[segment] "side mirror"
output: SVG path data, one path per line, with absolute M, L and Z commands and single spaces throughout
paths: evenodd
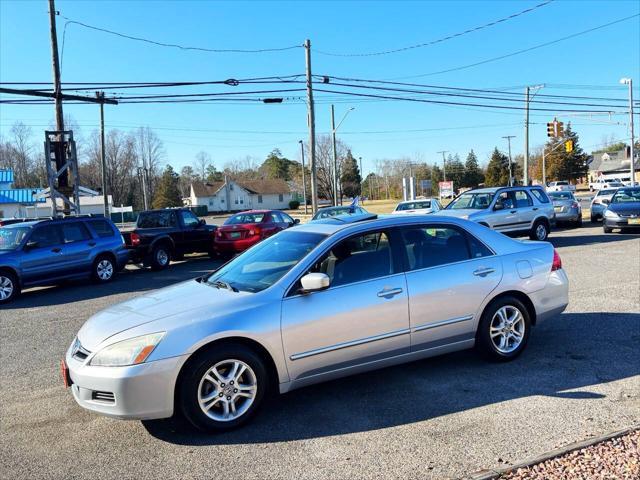
M 206 224 L 206 221 L 203 219 L 199 219 L 198 225 L 202 226 Z
M 500 210 L 504 209 L 504 204 L 501 202 L 499 201 L 494 205 L 493 210 Z
M 294 225 L 300 224 L 300 219 L 297 218 L 293 220 L 293 225 Z
M 38 247 L 38 242 L 36 241 L 28 241 L 25 246 L 25 249 L 29 250 Z
M 301 282 L 302 288 L 300 292 L 304 294 L 309 293 L 316 291 L 324 290 L 330 286 L 330 279 L 327 274 L 321 273 L 309 273 L 301 278 Z
M 610 200 L 608 199 L 602 199 L 601 202 L 606 205 L 609 205 L 610 204 Z

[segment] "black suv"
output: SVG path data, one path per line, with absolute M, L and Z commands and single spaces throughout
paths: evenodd
M 213 245 L 216 226 L 206 224 L 204 220 L 200 219 L 188 208 L 172 208 L 146 211 L 141 212 L 137 219 L 136 227 L 132 230 L 122 232 L 127 247 L 131 253 L 131 260 L 137 263 L 141 262 L 145 265 L 157 270 L 166 268 L 172 259 L 178 260 L 188 253 L 206 253 L 215 256 Z

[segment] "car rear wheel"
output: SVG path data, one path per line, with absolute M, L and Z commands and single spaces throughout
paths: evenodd
M 533 240 L 544 241 L 547 239 L 549 232 L 549 228 L 547 223 L 543 220 L 537 220 L 534 224 L 530 232 L 530 239 Z
M 517 298 L 508 296 L 491 303 L 484 311 L 479 325 L 476 337 L 476 348 L 487 358 L 494 361 L 508 361 L 517 357 L 525 348 L 530 334 L 531 322 L 528 311 L 523 303 Z
M 230 430 L 246 423 L 256 412 L 264 397 L 268 381 L 267 371 L 260 357 L 252 350 L 243 345 L 235 344 L 229 344 L 216 347 L 196 358 L 185 373 L 179 386 L 179 408 L 188 421 L 201 431 L 212 432 Z
M 153 270 L 162 270 L 168 267 L 170 263 L 171 259 L 171 254 L 170 250 L 167 245 L 161 244 L 154 247 L 151 255 L 151 259 L 150 263 Z
M 575 227 L 582 227 L 583 223 L 583 220 L 581 214 L 578 217 L 578 218 L 575 223 Z
M 6 271 L 0 271 L 0 304 L 8 303 L 14 299 L 19 295 L 20 291 L 20 287 L 17 278 L 13 273 Z
M 112 258 L 106 255 L 101 255 L 95 260 L 92 271 L 92 277 L 95 281 L 100 283 L 104 283 L 108 282 L 112 280 L 116 272 L 116 266 L 115 266 Z

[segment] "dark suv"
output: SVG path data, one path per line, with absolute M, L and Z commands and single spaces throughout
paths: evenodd
M 27 221 L 0 227 L 0 304 L 9 302 L 19 294 L 22 288 L 39 285 L 54 284 L 61 280 L 90 277 L 100 283 L 110 281 L 116 273 L 127 264 L 129 253 L 125 247 L 123 238 L 112 222 L 104 217 L 79 216 L 54 219 Z

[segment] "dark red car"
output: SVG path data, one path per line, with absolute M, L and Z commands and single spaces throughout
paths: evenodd
M 232 216 L 223 223 L 217 230 L 215 235 L 214 246 L 215 250 L 221 254 L 230 254 L 242 252 L 262 240 L 280 231 L 293 226 L 299 223 L 298 219 L 294 219 L 284 212 L 276 210 L 252 210 L 239 213 Z

